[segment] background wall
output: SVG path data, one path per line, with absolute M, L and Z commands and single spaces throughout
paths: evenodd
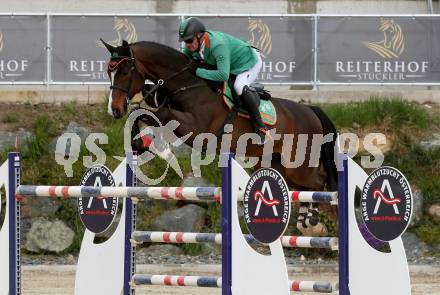
M 354 14 L 424 14 L 428 12 L 427 1 L 391 0 L 371 1 L 363 0 L 345 1 L 327 0 L 316 1 L 262 0 L 254 0 L 249 2 L 233 0 L 222 1 L 200 0 L 90 0 L 86 1 L 74 0 L 41 0 L 37 1 L 29 0 L 2 0 L 1 13 L 35 12 L 80 13 L 211 13 L 273 13 L 277 14 L 288 13 Z M 296 100 L 303 100 L 315 102 L 335 102 L 367 99 L 371 96 L 401 96 L 407 99 L 421 102 L 430 101 L 440 103 L 440 87 L 419 87 L 409 86 L 403 87 L 381 86 L 362 87 L 356 86 L 328 86 L 313 90 L 306 87 L 284 86 L 269 87 L 273 95 L 290 98 Z M 104 100 L 106 87 L 97 86 L 8 86 L 0 85 L 0 101 L 59 102 L 74 100 L 82 102 L 94 102 Z M 434 12 L 439 12 L 439 1 L 434 1 Z
M 110 13 L 185 13 L 189 12 L 196 13 L 316 13 L 352 13 L 367 14 L 365 13 L 412 14 L 427 13 L 428 10 L 426 1 L 421 0 L 417 1 L 411 0 L 354 0 L 350 1 L 346 0 L 297 1 L 281 0 L 256 0 L 248 1 L 230 0 L 224 1 L 202 0 L 94 0 L 87 1 L 79 0 L 41 0 L 37 1 L 27 0 L 2 0 L 2 8 L 0 8 L 0 12 L 73 12 L 80 13 L 87 12 Z M 434 7 L 438 12 L 438 1 L 434 1 Z

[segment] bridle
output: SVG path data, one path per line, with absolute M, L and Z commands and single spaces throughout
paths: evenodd
M 117 61 L 111 61 L 108 66 L 108 72 L 111 73 L 115 71 L 119 68 L 119 66 L 125 62 L 129 61 L 133 63 L 130 69 L 130 75 L 129 84 L 128 88 L 124 88 L 120 86 L 116 85 L 114 85 L 114 80 L 110 81 L 112 82 L 110 89 L 116 89 L 121 91 L 125 93 L 129 96 L 131 83 L 132 82 L 133 70 L 137 70 L 136 65 L 135 59 L 132 57 L 124 57 Z M 140 73 L 139 70 L 138 73 Z
M 126 95 L 126 99 L 127 105 L 131 98 L 130 92 L 130 88 L 132 84 L 133 77 L 133 73 L 136 72 L 141 76 L 144 81 L 145 79 L 145 71 L 140 71 L 137 66 L 136 60 L 133 53 L 131 46 L 130 49 L 130 56 L 120 56 L 116 55 L 111 57 L 111 60 L 108 65 L 108 73 L 110 74 L 118 69 L 123 63 L 130 62 L 131 66 L 129 72 L 130 76 L 129 77 L 129 81 L 127 89 L 117 85 L 114 85 L 114 79 L 112 79 L 110 87 L 111 90 L 115 89 L 127 94 Z

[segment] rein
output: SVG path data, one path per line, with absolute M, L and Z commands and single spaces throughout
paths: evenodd
M 182 69 L 163 79 L 158 79 L 157 83 L 144 95 L 142 100 L 146 103 L 146 109 L 152 111 L 152 112 L 156 112 L 168 102 L 169 96 L 165 96 L 161 104 L 159 105 L 157 101 L 157 90 L 167 81 L 173 78 L 190 69 L 190 65 L 195 61 L 190 60 L 190 62 L 184 67 Z M 172 91 L 170 95 L 173 96 L 181 92 L 192 89 L 204 86 L 206 85 L 203 83 L 197 83 L 199 84 L 194 84 L 189 86 L 185 86 Z M 152 95 L 154 92 L 154 99 L 155 107 L 151 106 L 146 102 L 148 97 Z
M 157 84 L 154 85 L 151 90 L 144 95 L 143 100 L 144 100 L 153 93 L 157 91 L 160 86 L 161 86 L 167 81 L 175 77 L 180 74 L 189 69 L 189 65 L 191 64 L 188 64 L 188 65 L 184 67 L 180 70 L 179 71 L 174 73 L 168 77 L 167 77 L 163 79 L 158 79 Z M 175 90 L 174 92 L 171 94 L 174 94 Z

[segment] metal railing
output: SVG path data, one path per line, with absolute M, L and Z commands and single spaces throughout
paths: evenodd
M 46 67 L 45 79 L 42 81 L 4 81 L 0 80 L 0 85 L 105 85 L 109 85 L 109 82 L 103 81 L 58 81 L 53 78 L 53 50 L 52 21 L 53 17 L 71 16 L 88 17 L 144 17 L 148 18 L 155 17 L 176 17 L 180 20 L 189 16 L 212 17 L 220 18 L 225 17 L 253 18 L 264 17 L 279 17 L 280 19 L 291 18 L 301 18 L 299 17 L 311 18 L 313 23 L 313 42 L 311 50 L 312 51 L 313 61 L 311 65 L 312 77 L 311 81 L 300 81 L 278 82 L 262 81 L 264 85 L 310 86 L 316 89 L 320 86 L 356 85 L 367 86 L 391 85 L 392 86 L 410 85 L 417 86 L 440 86 L 440 81 L 406 81 L 402 82 L 378 81 L 369 82 L 349 81 L 338 82 L 334 81 L 320 81 L 320 59 L 321 55 L 320 48 L 320 40 L 319 23 L 321 18 L 339 18 L 343 19 L 356 18 L 390 18 L 405 17 L 414 19 L 427 18 L 431 18 L 440 19 L 440 15 L 430 14 L 391 14 L 386 15 L 376 14 L 370 14 L 366 15 L 356 14 L 345 15 L 339 14 L 191 14 L 169 13 L 165 14 L 161 13 L 143 14 L 115 14 L 105 13 L 101 14 L 95 13 L 0 13 L 0 17 L 11 16 L 9 17 L 24 16 L 44 16 L 46 19 Z M 181 50 L 183 45 L 181 43 Z

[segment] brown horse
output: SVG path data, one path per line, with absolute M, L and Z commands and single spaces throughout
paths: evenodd
M 224 103 L 220 94 L 212 89 L 207 81 L 195 76 L 191 66 L 192 61 L 184 54 L 172 48 L 153 42 L 140 42 L 129 44 L 124 41 L 122 46 L 114 47 L 102 41 L 111 54 L 109 65 L 109 75 L 111 79 L 111 91 L 109 105 L 109 110 L 115 118 L 121 118 L 127 111 L 127 106 L 134 95 L 142 90 L 146 79 L 155 83 L 154 90 L 158 91 L 166 100 L 154 113 L 164 126 L 171 120 L 177 120 L 180 124 L 175 131 L 177 137 L 181 137 L 193 131 L 187 142 L 192 146 L 195 137 L 201 133 L 219 134 L 218 131 L 222 129 L 229 110 Z M 277 113 L 277 123 L 271 128 L 276 128 L 276 133 L 281 135 L 281 139 L 274 139 L 271 166 L 284 176 L 290 188 L 297 190 L 337 190 L 337 172 L 334 158 L 336 133 L 334 125 L 321 109 L 278 98 L 271 98 Z M 251 122 L 245 118 L 238 116 L 234 121 L 232 134 L 231 151 L 236 152 L 238 139 L 242 134 L 254 132 Z M 297 149 L 298 139 L 299 134 L 308 135 L 307 147 L 304 151 L 304 163 L 296 168 L 286 168 L 283 161 L 294 161 Z M 315 165 L 309 165 L 313 135 L 326 135 L 330 133 L 331 141 L 321 145 L 319 163 Z M 264 148 L 253 144 L 248 144 L 246 151 L 246 156 L 257 157 L 261 160 L 271 154 L 263 154 Z M 283 139 L 286 134 L 293 134 L 293 141 L 289 144 L 289 148 L 283 148 Z M 301 231 L 305 232 L 307 227 L 313 226 L 317 222 L 306 222 L 302 220 L 298 224 Z M 317 217 L 317 209 L 313 207 L 312 212 L 308 212 L 309 217 Z M 307 218 L 307 210 L 302 209 L 303 218 Z M 220 139 L 217 149 L 220 150 Z

